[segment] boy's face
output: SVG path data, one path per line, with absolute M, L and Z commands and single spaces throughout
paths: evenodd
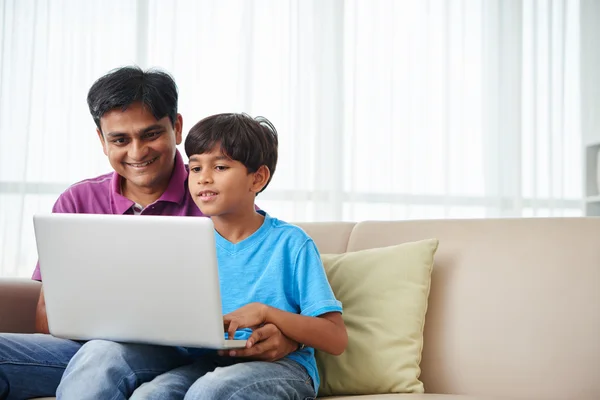
M 220 144 L 216 144 L 210 152 L 190 156 L 189 163 L 190 172 L 188 182 L 190 193 L 195 203 L 204 215 L 211 217 L 240 214 L 250 211 L 254 211 L 254 200 L 256 195 L 264 186 L 268 177 L 268 168 L 263 166 L 256 173 L 248 173 L 247 169 L 241 162 L 232 160 L 221 152 Z
M 166 189 L 172 173 L 177 145 L 181 143 L 182 118 L 179 114 L 174 127 L 167 116 L 157 121 L 153 115 L 140 103 L 134 103 L 124 111 L 117 109 L 107 112 L 101 119 L 100 124 L 102 129 L 96 131 L 111 165 L 115 171 L 125 179 L 123 189 L 132 187 L 149 192 Z

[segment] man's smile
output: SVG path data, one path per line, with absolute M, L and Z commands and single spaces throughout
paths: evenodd
M 148 166 L 156 161 L 159 157 L 157 156 L 147 161 L 140 163 L 124 163 L 128 166 L 135 168 L 143 168 Z

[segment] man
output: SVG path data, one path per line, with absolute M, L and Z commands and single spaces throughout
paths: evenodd
M 202 216 L 187 190 L 187 167 L 176 147 L 182 140 L 182 116 L 177 113 L 178 95 L 176 84 L 168 74 L 157 71 L 143 71 L 136 67 L 123 67 L 115 70 L 100 78 L 90 88 L 87 99 L 90 112 L 96 124 L 98 138 L 114 172 L 76 183 L 60 195 L 52 212 L 71 213 Z M 54 337 L 49 334 L 42 287 L 36 312 L 36 329 L 40 334 L 12 334 L 0 333 L 0 399 L 26 399 L 54 395 L 66 367 L 83 343 Z M 235 357 L 251 357 L 257 359 L 281 358 L 297 349 L 298 344 L 286 337 L 272 324 L 260 328 L 263 341 L 249 349 L 237 351 Z M 157 374 L 188 362 L 187 355 L 177 348 L 164 348 L 164 363 L 154 366 Z M 32 279 L 43 281 L 37 265 Z M 123 345 L 123 351 L 127 351 L 128 345 Z

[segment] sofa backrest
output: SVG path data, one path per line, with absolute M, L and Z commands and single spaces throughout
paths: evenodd
M 529 219 L 490 219 L 343 223 L 300 224 L 314 240 L 322 253 L 339 253 L 345 251 L 355 251 L 429 238 L 438 238 L 440 242 L 436 256 L 425 328 L 425 339 L 421 369 L 426 392 L 439 393 L 503 396 L 518 399 L 592 399 L 600 393 L 600 242 L 600 218 L 533 218 Z

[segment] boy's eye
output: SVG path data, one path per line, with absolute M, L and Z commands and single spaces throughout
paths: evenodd
M 226 166 L 216 166 L 215 168 L 219 171 L 224 171 L 228 169 L 228 167 Z
M 196 173 L 200 172 L 200 167 L 193 167 L 189 170 L 192 172 Z

